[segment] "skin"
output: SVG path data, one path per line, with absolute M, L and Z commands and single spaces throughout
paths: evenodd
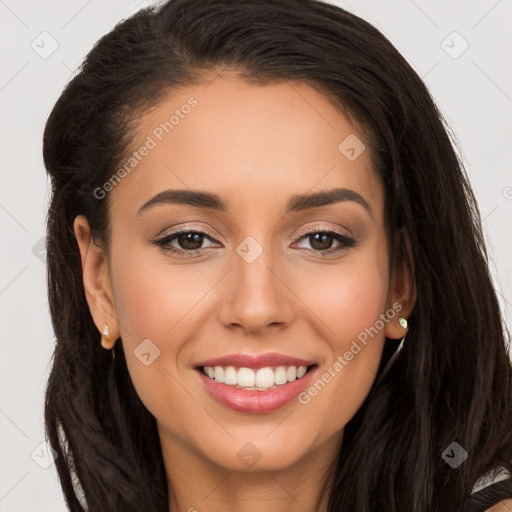
M 487 508 L 487 512 L 508 512 L 512 510 L 512 499 L 508 500 L 504 500 L 499 503 L 488 509 Z
M 93 243 L 86 217 L 76 217 L 74 227 L 82 258 L 84 284 L 91 313 L 100 333 L 107 322 L 112 341 L 121 337 L 131 377 L 142 401 L 157 420 L 169 485 L 171 510 L 224 511 L 313 510 L 323 478 L 341 445 L 344 426 L 354 416 L 369 392 L 381 359 L 385 338 L 401 339 L 407 331 L 398 324 L 398 316 L 408 317 L 415 302 L 414 282 L 407 270 L 390 265 L 384 219 L 384 189 L 372 166 L 369 149 L 351 162 L 337 147 L 351 133 L 364 140 L 357 130 L 327 99 L 306 84 L 286 82 L 263 86 L 249 84 L 227 73 L 211 81 L 175 92 L 141 119 L 134 147 L 139 148 L 154 129 L 192 96 L 199 102 L 109 194 L 112 238 L 108 252 Z M 317 375 L 322 375 L 365 329 L 372 326 L 396 302 L 403 308 L 307 405 L 295 401 L 273 412 L 264 414 L 238 413 L 219 404 L 205 391 L 194 364 L 198 361 L 241 351 L 256 354 L 275 351 L 318 363 Z M 173 204 L 158 205 L 137 216 L 140 206 L 165 189 L 187 189 L 212 191 L 225 197 L 229 208 L 224 212 Z M 353 189 L 369 203 L 372 215 L 354 200 L 285 214 L 285 205 L 292 195 L 327 190 L 338 187 Z M 188 258 L 166 252 L 152 241 L 185 225 L 196 231 L 207 229 L 213 236 L 203 238 L 202 253 Z M 325 256 L 314 251 L 328 246 L 302 234 L 310 226 L 326 231 L 336 229 L 356 239 L 356 245 Z M 160 356 L 147 367 L 133 354 L 139 343 L 148 338 L 160 349 Z M 235 250 L 248 235 L 254 238 L 264 251 L 254 262 L 248 264 Z M 236 454 L 250 441 L 262 456 L 252 467 L 246 467 Z M 171 247 L 186 250 L 175 238 Z M 333 238 L 332 248 L 343 247 Z M 319 509 L 326 511 L 325 499 Z

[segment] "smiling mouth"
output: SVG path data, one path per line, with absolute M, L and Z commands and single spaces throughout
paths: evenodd
M 318 367 L 317 363 L 307 366 L 296 366 L 292 365 L 272 366 L 257 368 L 226 366 L 200 366 L 195 368 L 216 382 L 224 384 L 237 389 L 241 389 L 249 391 L 266 391 L 278 388 L 287 384 L 301 379 L 308 373 Z

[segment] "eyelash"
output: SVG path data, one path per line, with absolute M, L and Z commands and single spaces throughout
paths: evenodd
M 201 252 L 204 249 L 194 249 L 192 250 L 178 249 L 171 247 L 168 244 L 175 239 L 184 234 L 197 234 L 204 235 L 212 241 L 214 241 L 213 237 L 206 231 L 188 228 L 182 228 L 164 236 L 158 240 L 154 241 L 155 245 L 159 246 L 165 251 L 185 257 L 189 257 Z M 297 241 L 307 238 L 315 234 L 323 234 L 334 235 L 334 239 L 338 241 L 341 245 L 340 247 L 323 250 L 305 249 L 321 256 L 330 254 L 353 247 L 357 244 L 356 240 L 340 232 L 333 230 L 321 229 L 314 226 L 301 234 Z

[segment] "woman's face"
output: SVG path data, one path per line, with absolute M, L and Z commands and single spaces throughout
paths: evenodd
M 92 313 L 100 330 L 108 322 L 112 333 L 121 336 L 131 378 L 142 401 L 157 420 L 164 451 L 177 452 L 176 446 L 216 465 L 238 471 L 285 468 L 328 447 L 330 455 L 341 440 L 344 427 L 365 400 L 376 375 L 386 336 L 399 339 L 404 333 L 398 322 L 395 287 L 390 274 L 384 218 L 384 191 L 356 128 L 331 105 L 326 98 L 305 84 L 289 82 L 259 87 L 227 76 L 176 92 L 142 119 L 134 146 L 136 153 L 117 177 L 123 179 L 109 190 L 112 237 L 103 282 L 106 299 L 88 292 Z M 256 360 L 231 359 L 211 371 L 217 380 L 223 374 L 231 384 L 214 381 L 198 367 L 209 360 L 231 356 L 259 356 L 271 353 L 283 359 Z M 302 379 L 294 380 L 294 358 L 310 367 Z M 243 387 L 268 386 L 267 378 L 280 384 L 268 391 L 238 389 L 232 379 Z M 180 228 L 193 234 L 171 237 Z M 94 288 L 93 278 L 84 273 L 85 282 Z M 336 190 L 337 194 L 314 198 L 318 194 Z M 198 197 L 198 193 L 214 195 L 215 199 Z

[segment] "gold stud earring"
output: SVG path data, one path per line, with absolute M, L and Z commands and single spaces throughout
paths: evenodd
M 406 318 L 400 317 L 398 320 L 401 327 L 405 329 L 407 329 L 408 323 Z
M 115 343 L 115 340 L 112 341 L 109 337 L 109 329 L 107 324 L 106 323 L 103 332 L 101 336 L 101 344 L 104 349 L 108 350 L 112 349 Z

